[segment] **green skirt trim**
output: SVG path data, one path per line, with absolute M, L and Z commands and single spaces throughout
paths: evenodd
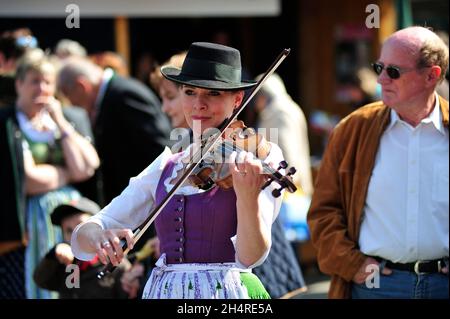
M 269 294 L 266 290 L 264 286 L 258 277 L 252 273 L 246 272 L 241 272 L 240 275 L 241 280 L 243 285 L 247 288 L 249 298 L 252 299 L 271 299 L 270 295 Z

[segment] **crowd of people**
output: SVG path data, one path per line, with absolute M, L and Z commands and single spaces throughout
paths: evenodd
M 411 27 L 395 32 L 384 42 L 378 59 L 372 66 L 381 90 L 381 100 L 359 108 L 341 121 L 332 132 L 314 183 L 311 170 L 307 120 L 300 106 L 290 97 L 280 76 L 275 73 L 268 77 L 252 103 L 255 127 L 266 139 L 264 158 L 257 158 L 258 151 L 235 149 L 224 153 L 229 184 L 213 183 L 220 178 L 214 168 L 200 187 L 184 175 L 211 129 L 220 128 L 241 104 L 262 75 L 252 80 L 242 80 L 241 51 L 218 43 L 194 42 L 186 50 L 153 67 L 142 81 L 130 77 L 126 62 L 114 52 L 91 54 L 78 42 L 65 39 L 56 44 L 53 55 L 43 51 L 30 30 L 22 29 L 4 32 L 0 37 L 0 132 L 2 191 L 0 206 L 0 299 L 101 298 L 205 298 L 231 298 L 248 299 L 281 298 L 306 288 L 297 253 L 286 238 L 279 216 L 284 196 L 274 196 L 279 185 L 268 182 L 268 168 L 285 175 L 283 159 L 299 171 L 288 178 L 302 195 L 312 199 L 308 214 L 308 223 L 320 270 L 332 276 L 329 298 L 448 298 L 448 101 L 436 92 L 448 70 L 448 47 L 434 32 L 422 27 Z M 140 240 L 135 243 L 133 232 L 143 226 L 153 209 L 171 195 Z M 117 269 L 98 280 L 97 275 L 109 263 Z M 374 287 L 369 282 L 375 274 L 379 278 Z M 132 252 L 124 254 L 124 242 Z

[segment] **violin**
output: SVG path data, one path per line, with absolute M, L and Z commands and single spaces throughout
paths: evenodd
M 245 126 L 244 121 L 235 121 L 230 124 L 229 128 L 222 133 L 220 138 L 209 152 L 200 162 L 188 178 L 190 184 L 204 190 L 208 190 L 215 186 L 225 189 L 229 189 L 233 187 L 232 175 L 229 171 L 229 165 L 227 165 L 227 160 L 233 151 L 239 152 L 244 151 L 253 153 L 261 162 L 264 174 L 270 177 L 263 186 L 262 189 L 266 188 L 274 181 L 280 185 L 280 188 L 272 190 L 273 197 L 279 197 L 283 188 L 292 193 L 297 189 L 292 180 L 292 175 L 296 173 L 296 169 L 292 166 L 284 176 L 279 170 L 286 169 L 288 165 L 286 161 L 280 162 L 279 167 L 275 169 L 261 160 L 266 159 L 271 149 L 271 144 L 261 134 L 257 134 L 254 129 Z
M 245 150 L 254 152 L 257 157 L 261 153 L 264 153 L 265 145 L 270 145 L 267 141 L 264 143 L 261 135 L 255 134 L 249 134 L 253 130 L 242 127 L 235 131 L 231 126 L 235 123 L 238 116 L 260 89 L 269 76 L 272 74 L 290 53 L 290 49 L 284 49 L 279 55 L 239 107 L 235 109 L 231 117 L 225 120 L 221 126 L 219 134 L 213 134 L 208 138 L 202 140 L 202 146 L 200 150 L 194 153 L 184 172 L 172 188 L 159 204 L 150 211 L 149 215 L 142 225 L 133 232 L 133 239 L 135 243 L 139 240 L 184 182 L 190 178 L 195 180 L 194 176 L 198 177 L 199 183 L 202 187 L 208 187 L 213 182 L 218 185 L 231 185 L 229 179 L 227 182 L 227 173 L 219 174 L 215 181 L 213 178 L 220 166 L 218 161 L 211 161 L 218 153 L 223 159 L 228 158 L 232 151 L 240 151 Z M 270 176 L 262 188 L 263 189 L 275 181 L 280 185 L 280 189 L 275 189 L 271 194 L 276 197 L 281 196 L 281 190 L 285 188 L 290 192 L 295 192 L 296 188 L 293 183 L 291 175 L 295 174 L 295 168 L 290 168 L 287 174 L 283 175 L 279 170 L 287 168 L 287 163 L 282 161 L 276 171 L 267 164 L 263 164 L 263 171 Z M 110 261 L 97 275 L 97 279 L 102 279 L 108 273 L 112 271 L 116 268 Z M 124 252 L 125 257 L 130 250 L 123 238 L 120 243 Z M 263 145 L 252 151 L 249 141 L 260 141 L 256 145 Z M 197 170 L 197 174 L 192 174 L 201 163 L 204 168 L 202 173 L 202 166 Z M 225 134 L 230 131 L 231 127 L 231 134 Z M 261 154 L 261 160 L 264 156 Z

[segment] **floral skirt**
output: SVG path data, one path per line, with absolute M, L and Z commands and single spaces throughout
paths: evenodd
M 249 269 L 242 269 L 236 268 L 234 263 L 214 263 L 208 264 L 204 263 L 178 264 L 171 264 L 167 265 L 165 261 L 165 255 L 163 254 L 156 264 L 144 289 L 142 299 L 270 299 L 269 295 L 260 281 Z

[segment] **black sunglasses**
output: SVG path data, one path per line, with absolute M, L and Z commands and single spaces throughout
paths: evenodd
M 396 79 L 400 78 L 401 74 L 412 71 L 417 69 L 418 68 L 405 69 L 390 65 L 386 67 L 381 63 L 376 62 L 378 63 L 372 63 L 372 65 L 374 72 L 378 75 L 382 74 L 383 69 L 386 69 L 387 75 L 392 79 Z

